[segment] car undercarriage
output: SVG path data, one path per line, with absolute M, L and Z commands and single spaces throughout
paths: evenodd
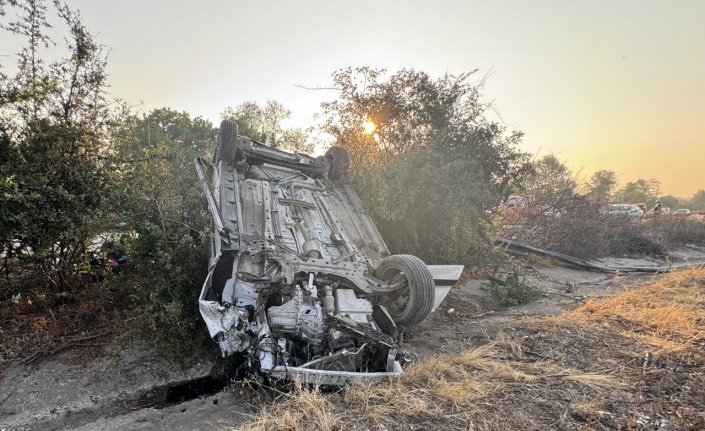
M 324 156 L 316 157 L 286 152 L 238 135 L 236 122 L 225 119 L 221 125 L 213 164 L 196 158 L 196 166 L 213 220 L 214 232 L 209 273 L 199 298 L 199 307 L 210 334 L 219 345 L 223 355 L 240 357 L 245 367 L 277 380 L 297 379 L 309 383 L 341 385 L 353 379 L 373 381 L 402 373 L 402 365 L 410 359 L 402 347 L 404 329 L 423 322 L 461 274 L 462 266 L 427 266 L 419 258 L 409 255 L 391 255 L 373 222 L 363 210 L 360 199 L 347 181 L 349 157 L 345 149 L 332 146 Z

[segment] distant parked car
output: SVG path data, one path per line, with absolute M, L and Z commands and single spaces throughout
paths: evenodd
M 677 210 L 672 213 L 675 216 L 686 216 L 690 215 L 691 211 L 688 209 L 682 208 Z
M 612 204 L 608 206 L 607 211 L 608 214 L 613 215 L 627 216 L 635 218 L 640 218 L 644 215 L 644 211 L 636 204 Z

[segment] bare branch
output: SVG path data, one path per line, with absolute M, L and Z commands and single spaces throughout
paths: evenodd
M 296 84 L 292 84 L 296 87 L 301 88 L 307 90 L 314 90 L 312 91 L 319 90 L 326 90 L 343 91 L 343 89 L 342 88 L 330 87 L 323 87 L 319 86 L 315 87 L 307 87 L 302 85 Z

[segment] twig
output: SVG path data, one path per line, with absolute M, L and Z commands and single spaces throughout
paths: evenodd
M 523 348 L 523 352 L 528 355 L 537 357 L 537 358 L 549 360 L 557 362 L 561 361 L 561 359 L 559 359 L 549 356 L 544 355 L 529 349 Z
M 493 314 L 496 312 L 494 311 L 489 311 L 487 312 L 472 316 L 469 316 L 468 319 L 473 319 L 482 317 L 488 315 Z
M 307 90 L 329 90 L 342 91 L 342 89 L 341 88 L 331 87 L 307 87 L 302 85 L 296 84 L 293 85 L 296 87 L 301 88 Z
M 155 199 L 155 203 L 157 207 L 160 218 L 161 223 L 163 232 L 165 238 L 167 238 L 167 235 L 165 227 L 164 218 L 158 200 Z
M 565 373 L 557 373 L 555 374 L 549 374 L 537 376 L 535 377 L 539 378 L 559 378 L 571 376 L 571 374 Z
M 559 296 L 564 297 L 580 302 L 584 302 L 586 298 L 579 298 L 557 292 L 544 292 L 544 296 Z
M 80 342 L 104 336 L 112 332 L 114 330 L 110 329 L 101 333 L 87 336 L 75 339 L 68 342 L 50 351 L 46 349 L 42 351 L 38 351 L 22 361 L 20 365 L 25 365 L 31 363 L 39 357 L 50 356 L 55 354 L 67 348 L 75 345 L 79 345 Z

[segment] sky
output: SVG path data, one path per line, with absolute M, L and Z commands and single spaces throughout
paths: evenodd
M 424 71 L 435 77 L 478 69 L 477 78 L 490 74 L 483 92 L 485 101 L 492 101 L 506 127 L 526 133 L 521 149 L 541 156 L 553 152 L 585 180 L 597 169 L 614 169 L 621 184 L 640 178 L 655 178 L 662 183 L 662 193 L 687 197 L 705 186 L 705 0 L 651 1 L 554 1 L 354 0 L 241 1 L 69 0 L 69 5 L 80 10 L 85 24 L 96 34 L 99 42 L 111 48 L 108 67 L 112 93 L 143 110 L 166 106 L 218 122 L 221 111 L 249 100 L 276 99 L 293 111 L 291 126 L 306 127 L 314 124 L 321 102 L 337 97 L 335 91 L 309 91 L 296 86 L 330 87 L 332 71 L 349 66 L 379 66 L 393 72 L 407 67 Z M 17 48 L 7 35 L 0 34 L 0 62 L 6 65 Z

